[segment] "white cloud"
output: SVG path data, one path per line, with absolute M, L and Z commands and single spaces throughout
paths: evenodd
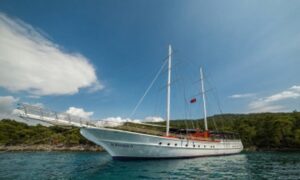
M 17 98 L 12 97 L 14 96 L 0 96 L 0 114 L 10 115 L 13 112 L 15 103 L 18 102 L 19 99 Z
M 143 119 L 138 119 L 124 118 L 117 116 L 119 117 L 110 117 L 102 119 L 103 121 L 118 122 L 133 122 L 137 123 L 146 122 L 159 122 L 164 121 L 164 119 L 160 117 L 153 116 L 149 116 Z
M 102 119 L 103 121 L 114 122 L 121 122 L 119 123 L 126 122 L 134 122 L 138 123 L 142 121 L 138 119 L 123 118 L 121 117 L 109 117 L 107 118 Z
M 159 117 L 150 116 L 145 118 L 146 119 L 138 119 L 124 118 L 117 116 L 119 117 L 111 117 L 105 118 L 97 122 L 97 125 L 101 127 L 112 127 L 121 125 L 126 122 L 140 123 L 147 122 L 159 122 L 164 121 L 163 118 Z
M 297 85 L 293 86 L 290 88 L 291 90 L 300 91 L 300 86 L 295 86 Z
M 67 113 L 74 116 L 79 117 L 86 119 L 90 119 L 90 115 L 91 116 L 95 113 L 93 112 L 87 112 L 83 109 L 81 108 L 71 107 L 65 112 Z
M 39 99 L 40 97 L 41 96 L 33 95 L 29 95 L 26 97 L 34 99 Z
M 141 121 L 137 119 L 124 118 L 120 117 L 107 117 L 109 118 L 105 118 L 96 122 L 97 126 L 102 127 L 113 127 L 121 125 L 125 123 L 125 122 L 129 122 L 140 123 Z
M 254 101 L 249 104 L 250 111 L 253 112 L 274 112 L 285 111 L 285 107 L 281 105 L 275 105 L 265 101 L 263 99 L 259 99 L 259 100 Z
M 92 93 L 103 89 L 105 87 L 103 85 L 98 82 L 100 81 L 96 81 L 96 82 L 92 84 L 92 85 L 88 90 L 88 92 Z
M 294 99 L 300 97 L 300 92 L 294 91 L 291 89 L 290 90 L 284 91 L 273 95 L 266 98 L 265 99 L 266 102 L 273 102 L 282 100 L 286 99 L 290 99 L 292 98 Z
M 300 86 L 293 86 L 288 89 L 284 91 L 265 97 L 257 99 L 257 100 L 250 102 L 249 107 L 252 112 L 269 112 L 286 111 L 287 108 L 285 106 L 278 104 L 281 101 L 291 99 L 296 99 L 300 97 Z
M 161 117 L 150 116 L 145 118 L 145 122 L 161 122 L 165 120 Z
M 255 96 L 255 94 L 253 93 L 247 93 L 243 94 L 235 94 L 228 97 L 231 98 L 236 99 L 241 98 L 249 98 Z
M 91 65 L 86 57 L 78 53 L 72 53 L 64 51 L 61 47 L 45 38 L 44 36 L 31 26 L 19 20 L 11 18 L 5 15 L 0 13 L 0 87 L 3 87 L 13 92 L 20 91 L 25 91 L 32 95 L 38 96 L 49 95 L 73 94 L 78 92 L 80 88 L 90 88 L 89 91 L 96 91 L 102 89 L 103 85 L 99 81 L 96 75 L 95 68 Z

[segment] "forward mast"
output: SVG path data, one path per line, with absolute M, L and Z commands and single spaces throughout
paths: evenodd
M 203 100 L 203 105 L 204 115 L 204 119 L 205 131 L 208 131 L 207 120 L 207 116 L 206 101 L 205 90 L 204 83 L 204 79 L 202 67 L 200 67 L 200 73 L 201 87 L 201 91 L 203 92 L 201 92 Z
M 172 53 L 172 49 L 171 45 L 169 45 L 168 62 L 168 72 L 167 89 L 167 107 L 166 128 L 166 136 L 169 136 L 169 132 L 170 120 L 170 99 L 171 87 L 170 89 L 171 83 L 171 64 L 172 60 L 171 57 Z

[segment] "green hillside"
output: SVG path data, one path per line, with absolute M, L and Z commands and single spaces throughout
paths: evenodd
M 86 145 L 93 144 L 80 135 L 78 128 L 72 127 L 65 127 L 53 126 L 47 127 L 40 125 L 34 126 L 30 126 L 24 123 L 22 123 L 12 120 L 5 119 L 0 121 L 0 145 L 6 145 L 4 146 L 15 145 L 33 145 L 37 144 L 58 145 L 72 146 L 77 145 Z
M 283 148 L 292 149 L 300 149 L 300 113 L 295 111 L 291 113 L 268 113 L 246 114 L 232 114 L 216 115 L 208 118 L 208 126 L 210 130 L 221 131 L 231 131 L 238 132 L 242 140 L 245 147 L 255 147 L 263 149 L 285 149 Z M 178 120 L 170 124 L 176 127 L 186 127 L 186 123 L 190 127 L 194 125 L 194 127 L 204 127 L 203 120 L 194 120 L 192 125 L 191 121 Z

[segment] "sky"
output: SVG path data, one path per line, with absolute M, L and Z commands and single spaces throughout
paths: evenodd
M 135 114 L 131 115 L 134 108 L 165 61 L 168 53 L 168 45 L 171 44 L 174 52 L 172 56 L 171 113 L 171 119 L 190 118 L 203 118 L 202 99 L 200 95 L 199 68 L 204 68 L 208 113 L 209 115 L 225 113 L 282 112 L 286 112 L 300 109 L 300 78 L 299 74 L 300 62 L 300 2 L 295 0 L 286 1 L 276 0 L 245 0 L 241 1 L 233 0 L 223 1 L 209 0 L 155 0 L 151 1 L 141 0 L 93 0 L 87 1 L 73 0 L 31 1 L 4 0 L 0 2 L 0 114 L 10 114 L 18 103 L 27 103 L 44 107 L 59 112 L 66 112 L 86 118 L 95 119 L 147 119 L 160 120 L 165 117 L 166 75 L 165 67 Z M 198 99 L 194 104 L 187 103 L 194 97 Z

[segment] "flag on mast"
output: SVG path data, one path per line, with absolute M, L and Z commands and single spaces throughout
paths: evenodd
M 195 103 L 197 101 L 196 98 L 194 98 L 190 100 L 190 103 Z

